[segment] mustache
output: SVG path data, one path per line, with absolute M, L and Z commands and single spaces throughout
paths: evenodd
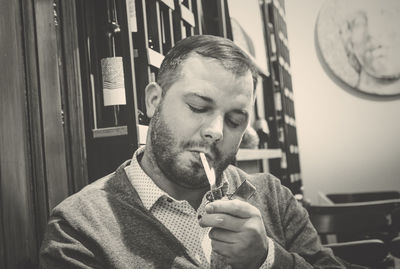
M 216 143 L 212 143 L 212 144 L 202 141 L 186 141 L 182 142 L 182 148 L 186 149 L 187 148 L 203 148 L 210 151 L 215 157 L 216 159 L 220 159 L 221 154 L 216 145 Z

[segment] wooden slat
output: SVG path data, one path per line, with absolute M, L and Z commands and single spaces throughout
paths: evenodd
M 146 143 L 148 128 L 149 127 L 144 125 L 140 125 L 138 126 L 139 130 L 139 144 L 141 145 L 145 145 Z
M 162 62 L 164 58 L 165 57 L 161 54 L 149 48 L 148 49 L 148 54 L 149 64 L 155 67 L 160 68 Z
M 194 14 L 188 8 L 183 5 L 180 6 L 182 19 L 186 21 L 188 23 L 193 27 L 195 27 L 195 21 Z
M 203 16 L 202 6 L 202 2 L 200 1 L 195 1 L 193 7 L 193 12 L 195 16 L 195 23 L 196 25 L 194 30 L 195 34 L 201 35 L 203 32 L 202 26 L 201 23 Z
M 228 38 L 227 27 L 227 20 L 225 10 L 226 10 L 225 5 L 225 0 L 217 0 L 217 6 L 219 21 L 219 31 L 222 37 Z
M 237 153 L 236 157 L 238 161 L 253 160 L 271 159 L 280 158 L 282 157 L 282 153 L 280 149 L 239 149 L 238 153 Z
M 171 42 L 170 47 L 172 48 L 175 44 L 174 34 L 173 19 L 173 14 L 172 10 L 169 10 L 168 15 L 169 24 L 170 32 L 170 38 Z
M 3 210 L 2 206 L 0 206 L 0 267 L 2 268 L 6 268 L 6 242 L 4 232 L 4 222 L 3 224 L 4 218 Z M 0 205 L 1 205 L 5 204 L 4 203 L 2 199 L 2 197 L 0 194 Z M 0 187 L 2 183 L 1 182 L 1 173 L 0 176 Z M 1 195 L 1 191 L 0 189 L 0 193 Z
M 138 121 L 138 106 L 137 83 L 135 75 L 135 57 L 134 46 L 131 33 L 132 32 L 129 28 L 129 23 L 126 19 L 127 16 L 124 15 L 129 12 L 123 0 L 121 4 L 122 17 L 120 21 L 121 25 L 126 27 L 122 27 L 128 29 L 122 32 L 122 48 L 124 59 L 123 57 L 124 70 L 126 78 L 125 79 L 125 91 L 127 103 L 127 115 L 128 113 L 127 122 L 128 140 L 130 145 L 132 145 L 135 150 L 138 146 L 138 131 L 137 127 Z
M 161 0 L 161 2 L 168 6 L 171 10 L 175 10 L 175 7 L 174 0 Z
M 103 138 L 107 137 L 124 136 L 128 134 L 128 130 L 127 126 L 120 126 L 116 127 L 111 127 L 107 128 L 93 129 L 92 132 L 93 138 Z
M 162 37 L 163 33 L 161 23 L 161 15 L 160 6 L 158 1 L 155 2 L 156 10 L 155 8 L 156 13 L 157 31 L 157 39 L 159 50 L 160 53 L 163 54 L 163 39 Z
M 172 22 L 173 38 L 175 42 L 177 42 L 182 39 L 181 28 L 181 13 L 180 9 L 181 5 L 180 0 L 175 0 L 175 9 L 172 13 Z
M 30 134 L 30 159 L 31 169 L 30 180 L 32 183 L 32 189 L 34 200 L 34 213 L 36 226 L 35 228 L 37 249 L 39 249 L 47 223 L 49 210 L 48 211 L 45 162 L 43 148 L 43 134 L 41 114 L 41 106 L 39 80 L 37 65 L 35 23 L 33 12 L 33 2 L 27 1 L 22 7 L 24 30 L 23 34 L 25 41 L 25 68 L 28 75 L 26 77 L 26 91 L 28 115 Z
M 147 15 L 146 10 L 146 0 L 136 0 L 136 12 L 137 18 L 138 32 L 133 34 L 132 39 L 132 43 L 134 48 L 138 50 L 138 56 L 135 60 L 135 72 L 134 76 L 137 90 L 135 91 L 137 95 L 137 100 L 138 108 L 144 113 L 146 113 L 146 109 L 144 97 L 145 95 L 145 88 L 149 82 L 148 63 L 148 56 L 146 51 L 148 44 L 148 28 L 146 20 Z
M 158 7 L 159 9 L 158 1 L 154 0 L 147 0 L 145 3 L 146 16 L 145 17 L 145 24 L 147 24 L 148 34 L 148 42 L 146 45 L 157 51 L 160 51 L 160 40 L 159 35 L 160 31 L 159 16 Z
M 84 123 L 84 111 L 83 106 L 79 56 L 77 48 L 78 44 L 77 19 L 75 1 L 59 1 L 60 7 L 62 11 L 61 22 L 62 28 L 64 55 L 69 55 L 63 58 L 65 77 L 65 88 L 64 93 L 67 100 L 66 122 L 69 135 L 68 162 L 70 178 L 70 189 L 74 192 L 78 191 L 88 183 L 87 178 L 87 164 L 86 147 Z
M 37 50 L 40 82 L 41 102 L 43 104 L 42 109 L 45 160 L 46 164 L 46 173 L 48 192 L 48 200 L 50 210 L 54 207 L 68 195 L 68 185 L 64 136 L 61 115 L 61 102 L 58 67 L 58 59 L 54 56 L 57 55 L 57 45 L 56 34 L 54 26 L 54 13 L 52 1 L 46 0 L 35 1 L 35 16 L 37 19 L 36 29 L 38 44 Z M 53 58 L 48 56 L 53 55 Z

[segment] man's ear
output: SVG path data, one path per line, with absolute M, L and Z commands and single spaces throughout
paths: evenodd
M 152 118 L 157 107 L 161 101 L 162 97 L 162 88 L 155 82 L 150 82 L 145 89 L 145 95 L 146 113 L 148 118 Z

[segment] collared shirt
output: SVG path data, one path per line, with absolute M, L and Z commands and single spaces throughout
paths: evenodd
M 130 165 L 125 168 L 128 177 L 143 203 L 144 207 L 150 211 L 185 247 L 189 255 L 199 264 L 201 268 L 231 268 L 225 262 L 223 257 L 212 251 L 211 246 L 211 241 L 208 235 L 210 228 L 206 228 L 200 227 L 197 216 L 205 214 L 205 206 L 207 202 L 206 195 L 203 196 L 202 201 L 197 211 L 185 200 L 178 201 L 159 188 L 147 174 L 143 171 L 136 157 L 144 152 L 144 146 L 135 152 Z M 274 248 L 272 240 L 268 238 L 269 249 L 267 258 L 261 268 L 271 268 L 274 258 Z M 228 184 L 227 180 L 222 176 L 222 188 L 226 189 Z

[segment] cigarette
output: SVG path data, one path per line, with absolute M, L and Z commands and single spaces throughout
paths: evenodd
M 210 185 L 211 190 L 215 188 L 216 178 L 214 170 L 211 166 L 211 169 L 206 158 L 205 154 L 202 152 L 199 153 L 201 161 L 205 171 L 206 175 Z

